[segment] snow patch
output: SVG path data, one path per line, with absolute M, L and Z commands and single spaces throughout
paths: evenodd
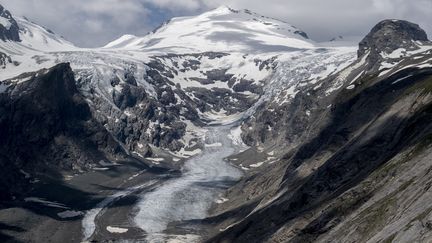
M 229 199 L 222 197 L 220 199 L 216 200 L 217 205 L 218 204 L 222 204 L 228 201 L 229 201 Z
M 346 87 L 347 90 L 351 90 L 355 88 L 355 85 L 353 84 Z
M 250 169 L 248 168 L 243 166 L 243 164 L 241 164 L 239 165 L 242 170 L 248 171 Z
M 160 162 L 162 162 L 166 159 L 162 158 L 154 158 L 149 157 L 145 158 L 145 159 L 150 161 L 155 164 L 160 164 Z
M 214 143 L 210 144 L 205 144 L 205 147 L 219 147 L 223 146 L 222 143 Z
M 20 172 L 20 173 L 24 175 L 26 179 L 30 178 L 32 176 L 30 174 L 21 169 Z
M 10 29 L 12 25 L 12 23 L 6 18 L 0 16 L 0 25 L 4 26 L 7 30 L 11 30 Z
M 107 226 L 106 229 L 108 232 L 113 233 L 120 234 L 128 232 L 128 229 L 124 228 L 109 226 Z
M 393 85 L 407 79 L 413 76 L 411 75 L 408 76 L 400 78 L 393 82 L 392 81 L 392 85 Z
M 146 171 L 144 170 L 139 172 L 135 174 L 134 174 L 127 179 L 129 181 L 134 179 L 140 175 L 144 172 Z
M 254 164 L 248 165 L 252 168 L 257 168 L 263 165 L 265 163 L 263 162 L 259 162 Z

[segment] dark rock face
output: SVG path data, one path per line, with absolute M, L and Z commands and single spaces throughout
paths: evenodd
M 2 18 L 7 24 L 6 26 L 1 23 L 3 22 L 0 22 L 0 39 L 4 41 L 8 41 L 7 40 L 19 42 L 20 41 L 19 32 L 19 27 L 17 23 L 9 11 L 5 9 L 0 4 L 0 18 Z
M 143 88 L 138 87 L 131 85 L 125 85 L 122 89 L 121 91 L 114 91 L 113 96 L 113 100 L 117 107 L 123 110 L 126 108 L 135 106 L 138 100 L 143 100 L 147 96 Z
M 388 57 L 382 53 L 389 54 L 398 49 L 415 50 L 423 43 L 428 41 L 426 34 L 417 25 L 404 21 L 387 20 L 378 24 L 360 44 L 359 57 L 364 57 L 370 51 L 365 64 L 359 69 L 367 74 L 356 80 L 354 89 L 346 88 L 326 96 L 322 88 L 333 81 L 331 76 L 324 80 L 322 86 L 316 89 L 306 86 L 287 104 L 280 106 L 268 102 L 261 105 L 253 116 L 243 123 L 243 140 L 249 145 L 271 150 L 278 146 L 278 151 L 285 151 L 280 161 L 244 179 L 244 183 L 233 191 L 233 199 L 238 199 L 234 192 L 242 192 L 247 200 L 244 204 L 234 204 L 226 214 L 232 213 L 248 215 L 207 242 L 385 242 L 398 241 L 404 237 L 413 237 L 409 242 L 428 241 L 431 236 L 425 233 L 427 226 L 421 225 L 431 214 L 418 206 L 425 202 L 412 191 L 429 191 L 432 180 L 429 170 L 420 176 L 416 174 L 423 162 L 430 168 L 432 125 L 432 104 L 430 84 L 432 80 L 432 68 L 413 68 L 421 62 L 412 57 Z M 395 71 L 384 77 L 375 68 L 388 59 L 398 59 L 401 63 L 399 71 Z M 415 221 L 410 219 L 406 225 L 403 220 L 413 217 L 422 218 L 419 228 L 409 233 L 401 232 Z M 241 211 L 258 202 L 265 206 L 250 214 Z M 271 195 L 255 192 L 270 190 L 273 183 L 280 183 Z M 386 232 L 390 223 L 400 228 L 391 233 Z M 430 60 L 432 55 L 428 53 L 421 53 L 423 60 Z M 355 77 L 357 70 L 345 78 L 347 83 Z M 419 182 L 420 178 L 429 184 L 425 190 Z M 282 180 L 268 180 L 260 178 L 277 178 L 283 174 Z M 409 201 L 411 206 L 401 206 L 403 201 Z M 398 180 L 405 182 L 398 185 L 393 184 Z M 232 220 L 222 226 L 232 225 Z M 271 200 L 260 199 L 268 196 Z M 407 211 L 415 212 L 410 216 Z
M 93 74 L 84 71 L 78 75 L 82 77 L 77 81 L 80 91 L 90 102 L 91 110 L 96 119 L 108 129 L 113 136 L 129 150 L 136 152 L 144 157 L 146 150 L 137 149 L 151 145 L 172 151 L 176 151 L 187 146 L 182 139 L 186 132 L 186 119 L 198 126 L 203 125 L 203 119 L 199 113 L 212 111 L 230 114 L 245 110 L 252 106 L 263 91 L 263 81 L 247 80 L 230 73 L 226 67 L 212 68 L 205 67 L 209 61 L 223 58 L 231 55 L 226 53 L 207 52 L 205 53 L 185 54 L 181 55 L 171 54 L 160 56 L 155 56 L 146 64 L 148 68 L 145 73 L 137 73 L 136 68 L 132 66 L 124 70 L 117 70 L 108 76 L 107 84 L 113 88 L 107 97 L 112 103 L 97 93 L 97 84 L 92 82 Z M 175 78 L 193 70 L 194 71 L 200 70 L 196 77 L 191 76 L 183 80 L 196 84 L 189 87 L 181 87 L 181 83 L 174 83 Z M 274 59 L 262 60 L 255 59 L 255 66 L 260 70 L 269 70 L 274 68 Z M 151 85 L 151 89 L 144 85 L 143 81 Z M 229 88 L 218 88 L 217 83 Z M 208 88 L 204 86 L 210 84 L 215 87 Z M 249 91 L 254 95 L 243 93 Z
M 206 74 L 207 78 L 211 80 L 217 80 L 225 82 L 229 81 L 234 75 L 232 74 L 226 74 L 227 70 L 216 69 L 216 70 L 207 71 Z
M 427 35 L 425 31 L 419 27 L 419 25 L 407 21 L 399 20 L 384 20 L 377 24 L 364 39 L 360 42 L 359 46 L 358 55 L 359 57 L 363 56 L 366 52 L 370 51 L 372 55 L 378 55 L 381 51 L 388 54 L 399 48 L 404 48 L 408 50 L 417 49 L 417 45 L 413 42 L 418 41 L 424 42 L 428 41 Z
M 76 70 L 78 78 L 77 83 L 80 91 L 89 102 L 93 114 L 99 122 L 105 126 L 117 140 L 123 144 L 127 150 L 131 150 L 139 156 L 143 154 L 135 149 L 148 145 L 153 145 L 165 150 L 175 151 L 185 146 L 185 140 L 181 139 L 185 133 L 184 125 L 189 121 L 199 126 L 204 124 L 200 113 L 212 111 L 230 114 L 245 110 L 253 105 L 259 97 L 264 81 L 248 80 L 230 73 L 227 65 L 220 65 L 219 59 L 230 56 L 230 54 L 210 52 L 179 55 L 171 54 L 152 57 L 150 61 L 146 63 L 145 72 L 139 70 L 131 64 L 121 69 L 110 70 L 101 75 L 90 70 Z M 274 60 L 261 61 L 257 59 L 250 59 L 250 64 L 261 70 L 267 71 L 275 67 Z M 183 83 L 177 82 L 176 78 L 191 82 L 191 87 L 187 84 L 182 87 Z M 207 66 L 214 61 L 217 65 L 211 69 Z M 199 71 L 189 76 L 191 70 L 198 71 Z M 205 88 L 205 84 L 219 84 L 209 86 Z
M 306 35 L 308 34 L 303 31 L 295 31 L 294 33 L 299 35 L 306 39 L 309 39 L 308 35 Z
M 0 68 L 4 69 L 8 63 L 9 64 L 13 62 L 12 61 L 11 57 L 5 54 L 0 52 Z
M 0 177 L 0 199 L 7 199 L 11 196 L 10 192 L 18 193 L 24 188 L 16 188 L 14 182 L 22 183 L 26 181 L 21 171 L 32 174 L 42 172 L 49 175 L 51 171 L 55 171 L 51 176 L 60 171 L 77 170 L 85 170 L 102 160 L 112 161 L 127 156 L 122 148 L 100 123 L 94 119 L 88 105 L 76 87 L 73 73 L 68 64 L 60 64 L 48 70 L 42 70 L 36 73 L 26 74 L 30 80 L 19 83 L 9 83 L 5 81 L 2 85 L 8 86 L 0 95 L 0 145 L 0 166 L 11 170 L 2 170 Z

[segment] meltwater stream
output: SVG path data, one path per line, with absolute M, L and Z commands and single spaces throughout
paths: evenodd
M 135 224 L 146 232 L 148 242 L 164 242 L 172 237 L 163 233 L 170 223 L 174 222 L 191 220 L 204 219 L 211 205 L 217 198 L 220 193 L 227 188 L 227 183 L 238 180 L 242 175 L 240 171 L 225 161 L 224 158 L 236 152 L 236 147 L 229 138 L 230 126 L 218 126 L 216 127 L 209 127 L 206 136 L 206 147 L 201 154 L 188 160 L 183 167 L 182 176 L 168 181 L 153 191 L 143 194 L 136 206 L 138 210 L 138 212 L 134 219 Z M 188 239 L 189 242 L 194 239 Z

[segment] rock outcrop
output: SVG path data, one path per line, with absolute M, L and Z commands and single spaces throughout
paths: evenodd
M 16 21 L 8 10 L 4 9 L 4 7 L 0 5 L 0 40 L 7 41 L 14 41 L 19 42 L 20 40 L 19 31 L 19 27 Z

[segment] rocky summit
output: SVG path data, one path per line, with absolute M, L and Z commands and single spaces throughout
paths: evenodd
M 380 51 L 389 54 L 395 50 L 399 48 L 409 48 L 414 49 L 413 44 L 417 41 L 424 42 L 428 41 L 426 32 L 422 29 L 416 24 L 407 21 L 399 20 L 384 20 L 377 24 L 370 32 L 360 43 L 359 49 L 358 53 L 359 57 L 363 55 L 368 51 L 375 52 Z
M 25 18 L 14 16 L 0 5 L 0 168 L 0 242 L 304 242 L 431 242 L 432 208 L 430 204 L 432 179 L 432 44 L 418 25 L 402 20 L 386 20 L 379 22 L 359 44 L 348 45 L 345 36 L 323 43 L 311 40 L 305 32 L 290 24 L 246 9 L 238 10 L 224 6 L 193 16 L 174 18 L 145 36 L 125 35 L 99 48 L 80 48 L 55 33 Z
M 419 49 L 419 45 L 423 42 L 429 42 L 426 32 L 416 24 L 402 20 L 383 20 L 376 25 L 372 29 L 359 44 L 358 56 L 360 57 L 369 54 L 370 58 L 377 58 L 381 53 L 390 54 L 398 49 L 415 50 Z

